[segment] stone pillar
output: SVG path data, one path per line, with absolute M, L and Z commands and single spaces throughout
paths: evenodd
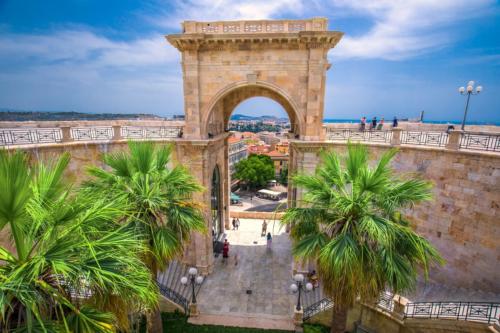
M 393 128 L 392 131 L 391 145 L 394 146 L 399 146 L 401 143 L 401 134 L 402 130 L 399 128 Z
M 71 136 L 71 128 L 69 127 L 61 127 L 62 135 L 62 142 L 69 142 L 74 141 L 72 137 Z
M 446 146 L 447 149 L 453 150 L 457 150 L 459 149 L 460 141 L 463 131 L 459 130 L 454 130 L 449 133 L 449 138 L 448 143 Z
M 393 311 L 393 315 L 396 319 L 403 320 L 405 315 L 405 308 L 409 301 L 406 298 L 399 295 L 395 294 L 393 298 L 394 306 Z
M 123 138 L 121 134 L 121 126 L 117 125 L 113 126 L 112 125 L 113 131 L 113 135 L 112 140 L 115 141 L 122 140 Z

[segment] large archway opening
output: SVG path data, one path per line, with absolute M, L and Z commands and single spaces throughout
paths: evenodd
M 232 108 L 226 115 L 227 119 L 226 128 L 231 133 L 227 141 L 228 173 L 230 188 L 230 198 L 229 213 L 232 219 L 241 216 L 248 216 L 249 212 L 272 214 L 277 211 L 284 210 L 287 204 L 289 153 L 289 140 L 296 135 L 293 130 L 292 119 L 288 116 L 288 112 L 282 104 L 266 96 L 259 96 L 244 99 L 234 106 L 230 104 Z
M 211 138 L 228 130 L 230 118 L 236 108 L 245 101 L 255 97 L 264 97 L 277 103 L 288 116 L 290 125 L 289 131 L 295 138 L 299 138 L 302 133 L 305 120 L 296 102 L 281 89 L 275 85 L 265 82 L 257 82 L 251 84 L 247 82 L 241 82 L 232 84 L 226 87 L 219 92 L 206 107 L 205 117 L 202 121 L 202 132 L 207 138 Z

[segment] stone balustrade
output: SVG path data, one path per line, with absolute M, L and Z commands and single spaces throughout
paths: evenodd
M 68 126 L 64 125 L 57 127 L 24 127 L 0 128 L 0 147 L 27 145 L 60 144 L 71 142 L 96 142 L 126 140 L 171 140 L 183 137 L 183 124 L 173 124 L 152 124 L 135 126 L 122 124 L 102 125 L 95 126 L 84 124 L 86 126 Z M 455 131 L 445 132 L 433 131 L 404 130 L 397 128 L 386 130 L 369 130 L 361 131 L 351 128 L 340 128 L 324 127 L 325 142 L 355 142 L 385 144 L 393 146 L 420 146 L 444 148 L 451 150 L 468 150 L 477 151 L 500 152 L 500 133 L 483 132 Z
M 454 150 L 470 150 L 479 151 L 500 152 L 500 133 L 483 132 L 453 131 L 448 132 L 434 131 L 403 130 L 398 128 L 394 128 L 389 130 L 365 130 L 363 131 L 351 128 L 339 128 L 325 127 L 325 141 L 336 142 L 344 142 L 349 141 L 354 142 L 373 143 L 386 144 L 394 146 L 416 146 L 439 147 Z
M 253 20 L 231 21 L 200 22 L 190 21 L 185 21 L 183 24 L 183 34 L 198 34 L 202 33 L 211 34 L 245 34 L 268 33 L 296 33 L 302 31 L 327 31 L 328 26 L 328 22 L 326 18 L 311 18 L 313 19 L 299 20 Z
M 183 134 L 183 126 L 177 125 L 155 126 L 136 126 L 118 125 L 106 126 L 72 126 L 50 127 L 44 128 L 28 127 L 6 128 L 0 129 L 0 147 L 5 147 L 27 145 L 62 144 L 73 142 L 101 142 L 125 140 L 169 140 L 182 138 Z

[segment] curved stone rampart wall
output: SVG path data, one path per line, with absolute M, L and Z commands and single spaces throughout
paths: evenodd
M 398 172 L 407 173 L 414 173 L 434 183 L 434 200 L 407 210 L 408 215 L 417 231 L 430 240 L 439 250 L 448 262 L 444 267 L 434 269 L 430 276 L 431 280 L 452 286 L 500 292 L 500 218 L 500 154 L 483 152 L 456 151 L 439 148 L 408 146 L 401 146 L 393 165 Z M 72 181 L 80 182 L 86 178 L 85 167 L 90 164 L 102 165 L 100 159 L 102 153 L 126 149 L 126 142 L 123 140 L 109 143 L 90 143 L 76 142 L 60 144 L 50 144 L 36 147 L 26 146 L 20 148 L 29 152 L 33 159 L 47 160 L 56 155 L 66 151 L 71 152 L 72 158 L 66 174 Z M 317 151 L 323 146 L 339 152 L 345 152 L 347 144 L 326 142 L 303 143 L 291 141 L 291 164 L 296 165 L 298 170 L 313 170 L 317 162 Z M 369 144 L 369 148 L 374 160 L 388 149 L 390 145 L 378 144 Z M 303 148 L 312 144 L 316 144 L 314 150 Z M 207 159 L 213 158 L 208 154 Z

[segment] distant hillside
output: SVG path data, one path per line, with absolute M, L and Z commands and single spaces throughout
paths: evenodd
M 161 120 L 165 118 L 150 114 L 126 114 L 98 113 L 94 114 L 74 112 L 61 112 L 53 111 L 55 112 L 35 111 L 21 111 L 4 109 L 0 109 L 0 121 L 64 121 L 87 120 L 136 120 L 140 119 L 153 120 Z
M 268 120 L 281 121 L 288 121 L 288 118 L 279 118 L 275 116 L 251 116 L 240 114 L 233 114 L 230 119 L 231 120 L 238 121 L 242 120 L 243 121 L 264 121 Z

